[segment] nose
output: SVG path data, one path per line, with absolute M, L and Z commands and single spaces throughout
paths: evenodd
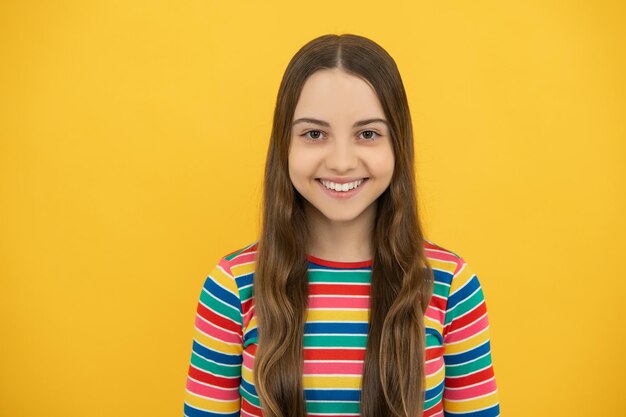
M 328 146 L 328 153 L 325 158 L 326 168 L 339 173 L 346 173 L 356 168 L 358 164 L 358 158 L 355 144 L 353 144 L 351 138 L 343 138 L 343 137 L 333 141 L 332 146 Z

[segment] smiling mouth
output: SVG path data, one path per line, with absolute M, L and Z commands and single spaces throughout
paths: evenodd
M 342 183 L 336 183 L 329 180 L 322 179 L 317 177 L 316 181 L 320 182 L 326 189 L 338 192 L 346 192 L 357 188 L 370 178 L 362 178 L 354 181 Z

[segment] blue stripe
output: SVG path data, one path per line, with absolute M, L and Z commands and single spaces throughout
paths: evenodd
M 184 415 L 188 417 L 236 417 L 240 416 L 240 412 L 238 411 L 231 413 L 217 413 L 209 411 L 205 411 L 198 409 L 194 408 L 186 403 L 184 405 Z
M 488 339 L 485 343 L 468 351 L 456 354 L 444 355 L 446 365 L 456 365 L 469 362 L 490 352 L 490 343 Z
M 368 323 L 354 323 L 324 322 L 311 322 L 305 323 L 305 327 L 304 331 L 306 335 L 323 333 L 334 334 L 368 334 Z
M 435 269 L 433 269 L 433 278 L 435 282 L 442 283 L 447 285 L 451 285 L 453 274 L 452 274 L 448 272 Z
M 219 300 L 228 304 L 240 312 L 242 311 L 241 307 L 241 303 L 238 297 L 222 287 L 210 276 L 205 280 L 204 289 L 214 296 Z
M 258 340 L 258 327 L 257 329 L 256 327 L 251 330 L 249 330 L 244 334 L 243 339 L 243 346 L 245 347 L 249 345 L 250 339 L 254 339 Z
M 235 280 L 237 283 L 238 288 L 246 287 L 247 286 L 252 284 L 253 282 L 253 272 L 248 274 L 236 277 Z
M 443 344 L 443 336 L 435 329 L 431 327 L 426 327 L 425 330 L 425 334 L 427 335 L 431 335 L 435 337 L 436 337 L 439 342 L 439 344 Z
M 425 395 L 425 401 L 428 401 L 442 394 L 443 388 L 444 390 L 445 380 L 442 380 L 440 384 L 428 390 L 426 390 Z
M 494 406 L 483 410 L 471 412 L 466 412 L 458 413 L 448 412 L 444 410 L 444 416 L 447 417 L 498 417 L 500 414 L 500 409 L 498 404 Z
M 243 378 L 242 378 L 240 383 L 240 387 L 244 389 L 251 394 L 256 397 L 258 397 L 258 394 L 253 384 L 249 383 L 248 381 Z
M 196 341 L 194 339 L 192 349 L 192 351 L 205 358 L 221 364 L 228 365 L 240 365 L 242 362 L 242 355 L 230 355 L 219 352 L 205 347 Z
M 344 389 L 306 389 L 304 391 L 305 397 L 307 401 L 360 401 L 360 390 Z
M 463 300 L 469 297 L 475 291 L 480 288 L 479 282 L 475 274 L 466 284 L 466 285 L 453 294 L 449 296 L 447 306 L 448 311 L 451 309 Z

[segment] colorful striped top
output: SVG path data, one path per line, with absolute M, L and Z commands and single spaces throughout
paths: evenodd
M 499 417 L 499 402 L 491 355 L 488 318 L 482 289 L 477 278 L 463 258 L 426 240 L 425 253 L 434 271 L 434 292 L 425 315 L 426 349 L 426 378 L 424 416 Z M 197 306 L 192 351 L 184 398 L 184 415 L 188 417 L 207 417 L 262 416 L 259 399 L 254 386 L 253 372 L 256 347 L 258 339 L 252 287 L 257 242 L 222 258 L 206 279 Z M 370 281 L 372 261 L 354 262 L 335 262 L 308 256 L 309 299 L 304 334 L 304 368 L 303 383 L 307 414 L 311 417 L 359 416 L 361 380 L 368 330 Z

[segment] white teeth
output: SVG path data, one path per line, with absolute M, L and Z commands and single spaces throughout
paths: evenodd
M 333 181 L 324 180 L 322 179 L 321 181 L 324 186 L 329 189 L 342 192 L 345 192 L 358 187 L 365 180 L 361 179 L 351 182 L 342 184 L 331 182 Z

